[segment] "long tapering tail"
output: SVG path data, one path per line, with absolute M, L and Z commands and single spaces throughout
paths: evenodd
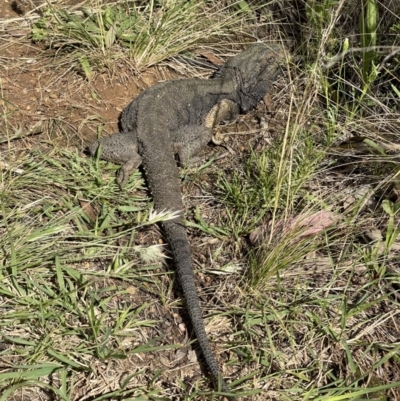
M 181 219 L 177 219 L 164 222 L 163 227 L 164 231 L 173 255 L 173 258 L 186 301 L 189 314 L 198 342 L 206 363 L 216 382 L 221 381 L 222 391 L 229 392 L 228 387 L 222 378 L 217 362 L 211 349 L 205 329 L 203 318 L 194 278 L 191 259 L 190 247 L 185 228 Z

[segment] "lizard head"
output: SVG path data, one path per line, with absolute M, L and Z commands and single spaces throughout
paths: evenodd
M 255 43 L 248 47 L 245 51 L 230 59 L 222 66 L 218 75 L 222 78 L 226 77 L 233 80 L 239 97 L 239 104 L 242 112 L 246 112 L 255 106 L 265 95 L 269 87 L 276 77 L 285 59 L 286 52 L 284 46 L 279 44 L 271 44 Z

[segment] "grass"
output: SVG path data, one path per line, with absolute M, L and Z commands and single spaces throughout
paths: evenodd
M 98 2 L 98 7 L 85 9 L 73 13 L 50 6 L 44 11 L 42 17 L 33 24 L 32 39 L 37 42 L 43 42 L 50 47 L 64 50 L 77 61 L 88 79 L 92 77 L 94 68 L 112 65 L 116 58 L 129 57 L 137 70 L 142 70 L 177 54 L 185 52 L 206 38 L 210 42 L 221 36 L 229 37 L 244 19 L 241 9 L 233 6 L 225 8 L 217 5 L 205 7 L 204 1 L 195 0 L 189 1 L 175 0 L 167 2 L 152 1 L 141 5 L 127 2 L 119 2 L 102 7 Z
M 200 168 L 181 171 L 188 229 L 207 331 L 224 373 L 236 394 L 256 400 L 341 400 L 366 399 L 393 400 L 400 397 L 398 264 L 399 259 L 398 98 L 396 75 L 399 70 L 398 35 L 400 23 L 395 9 L 388 14 L 378 1 L 309 2 L 304 12 L 307 22 L 295 36 L 302 40 L 290 49 L 301 57 L 298 66 L 290 61 L 271 94 L 272 98 L 232 125 L 221 127 L 224 145 L 207 151 L 218 155 Z M 168 213 L 154 214 L 140 171 L 134 173 L 124 191 L 120 191 L 114 179 L 118 166 L 87 157 L 81 151 L 88 139 L 114 131 L 109 120 L 116 119 L 120 111 L 138 88 L 145 88 L 148 77 L 169 78 L 165 64 L 180 70 L 169 57 L 181 54 L 190 59 L 195 48 L 223 57 L 233 42 L 244 42 L 256 35 L 267 40 L 279 29 L 283 36 L 287 25 L 279 22 L 284 11 L 244 2 L 215 5 L 200 1 L 88 3 L 76 10 L 58 2 L 42 7 L 41 15 L 29 14 L 15 23 L 30 24 L 31 36 L 1 42 L 1 50 L 22 48 L 32 62 L 6 57 L 7 67 L 0 83 L 3 122 L 1 126 L 0 239 L 0 400 L 185 400 L 218 399 L 218 392 L 211 390 L 192 348 L 186 310 L 174 272 L 165 253 L 157 223 L 172 216 Z

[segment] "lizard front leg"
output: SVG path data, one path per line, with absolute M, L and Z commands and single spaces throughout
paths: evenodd
M 173 149 L 174 153 L 179 155 L 180 162 L 186 166 L 193 164 L 200 159 L 196 156 L 206 144 L 212 140 L 215 144 L 219 145 L 218 141 L 214 139 L 212 134 L 213 128 L 223 122 L 231 122 L 235 120 L 239 114 L 239 107 L 235 102 L 225 99 L 223 99 L 211 108 L 204 120 L 204 125 L 200 126 L 192 125 L 184 126 L 174 135 L 176 140 L 173 143 Z
M 174 154 L 178 154 L 180 162 L 185 166 L 196 164 L 200 158 L 197 156 L 201 149 L 207 145 L 211 141 L 212 137 L 212 129 L 202 126 L 192 125 L 188 125 L 183 127 L 179 129 L 176 135 L 176 139 L 173 143 L 173 150 Z
M 205 126 L 212 129 L 218 125 L 222 122 L 230 123 L 236 120 L 240 112 L 238 104 L 230 100 L 222 99 L 210 110 L 205 119 Z M 221 145 L 222 141 L 218 140 L 215 136 L 212 136 L 213 143 L 217 145 Z

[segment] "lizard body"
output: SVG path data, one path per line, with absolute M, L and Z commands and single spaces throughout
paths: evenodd
M 143 92 L 121 113 L 121 132 L 91 143 L 88 150 L 94 156 L 101 143 L 101 158 L 122 165 L 117 180 L 121 187 L 126 183 L 130 174 L 142 163 L 154 201 L 155 210 L 184 211 L 180 187 L 179 171 L 176 164 L 175 155 L 179 156 L 180 162 L 186 165 L 212 138 L 212 128 L 221 122 L 235 119 L 240 112 L 245 113 L 254 107 L 261 100 L 274 80 L 284 57 L 284 48 L 279 45 L 269 45 L 258 43 L 250 46 L 244 51 L 226 62 L 212 80 L 196 79 L 172 80 L 157 84 Z M 208 368 L 216 381 L 221 380 L 223 392 L 229 392 L 228 387 L 221 378 L 219 368 L 212 351 L 206 334 L 193 274 L 189 241 L 182 216 L 163 222 L 162 227 L 171 251 L 196 336 Z

